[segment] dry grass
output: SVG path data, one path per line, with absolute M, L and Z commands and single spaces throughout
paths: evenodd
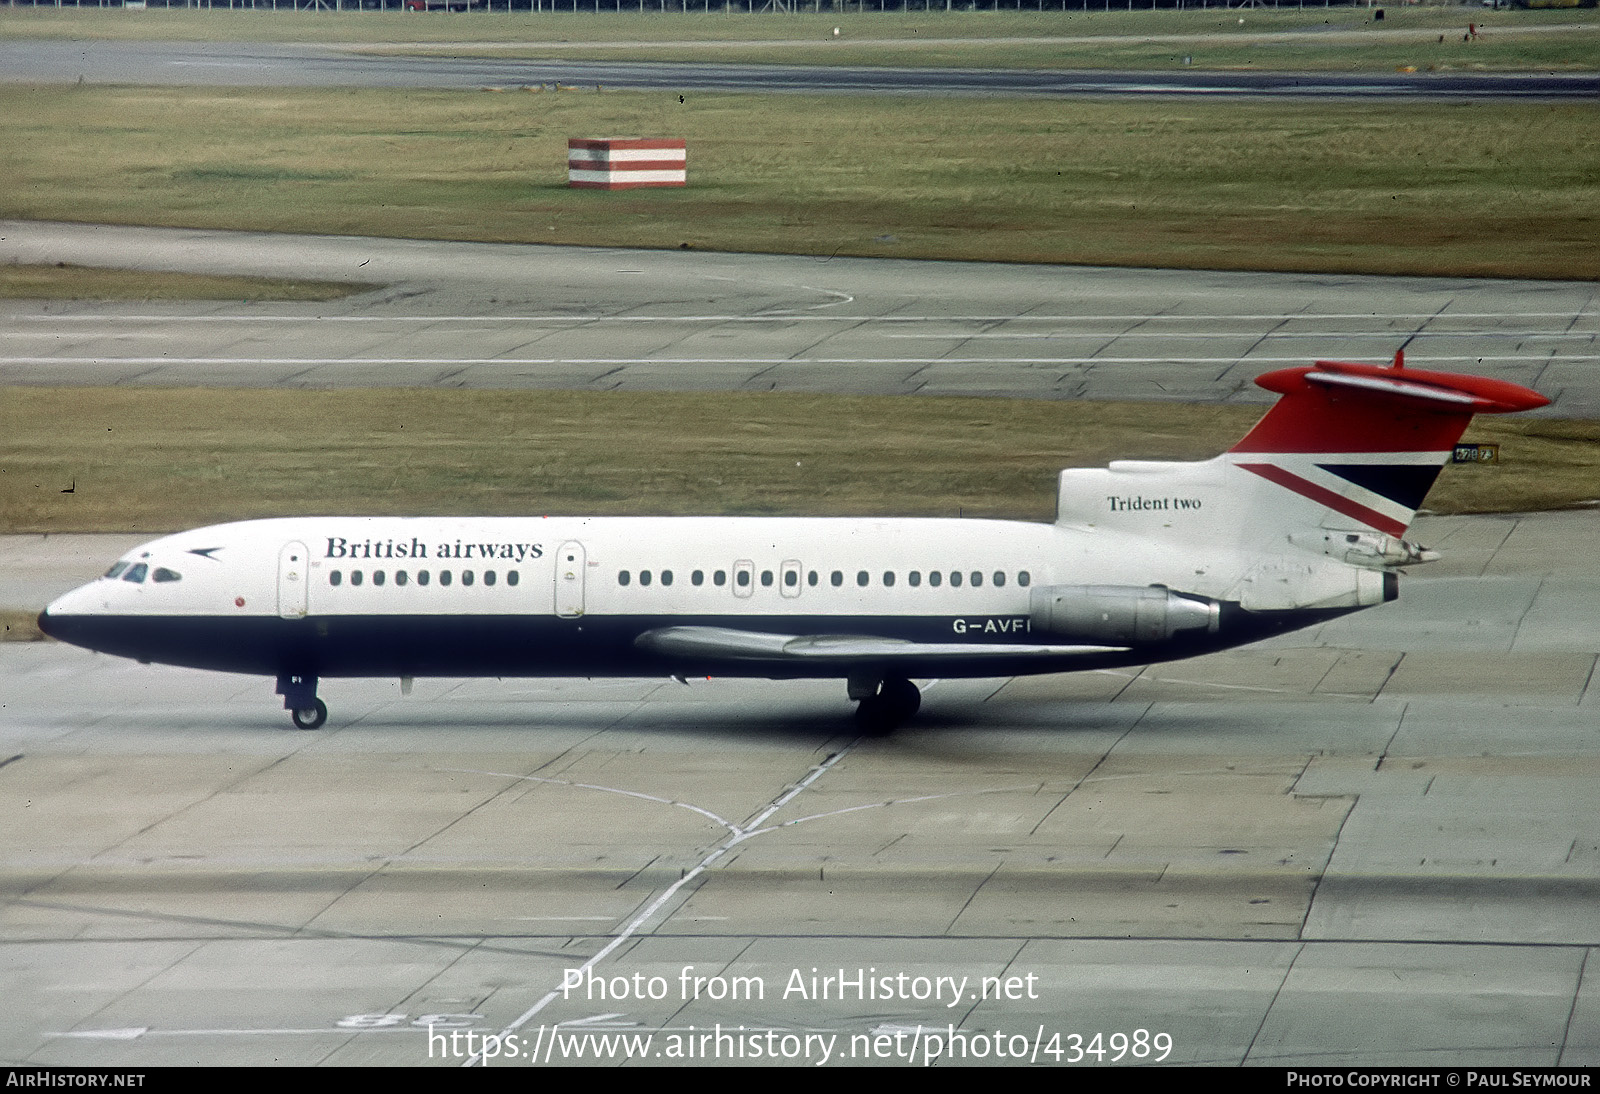
M 53 266 L 9 264 L 0 266 L 0 299 L 97 300 L 139 301 L 176 300 L 231 300 L 320 301 L 340 299 L 372 286 L 328 282 L 88 268 L 59 263 Z
M 33 610 L 5 609 L 0 608 L 0 641 L 17 641 L 21 642 L 42 641 L 47 637 L 37 627 L 37 612 Z
M 1600 104 L 1526 104 L 992 101 L 822 97 L 629 94 L 84 88 L 0 88 L 0 216 L 413 237 L 827 254 L 1214 268 L 1589 278 L 1600 272 Z M 568 136 L 642 132 L 688 139 L 691 185 L 687 189 L 605 193 L 565 187 L 565 142 Z
M 800 514 L 971 515 L 1044 520 L 1053 514 L 1055 472 L 1064 466 L 1097 466 L 1118 457 L 1201 459 L 1228 448 L 1261 412 L 1253 407 L 771 394 L 396 390 L 340 391 L 173 389 L 12 388 L 0 404 L 0 532 L 165 531 L 227 520 L 295 514 Z M 1503 466 L 1448 470 L 1429 503 L 1438 511 L 1518 510 L 1569 505 L 1594 497 L 1600 477 L 1600 422 L 1480 420 L 1471 438 L 1502 443 Z

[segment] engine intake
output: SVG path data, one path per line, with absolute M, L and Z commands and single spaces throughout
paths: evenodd
M 1100 644 L 1141 645 L 1171 641 L 1179 632 L 1201 630 L 1214 634 L 1220 625 L 1220 606 L 1217 601 L 1202 597 L 1175 593 L 1163 586 L 1062 585 L 1037 587 L 1031 593 L 1032 630 L 1071 640 Z

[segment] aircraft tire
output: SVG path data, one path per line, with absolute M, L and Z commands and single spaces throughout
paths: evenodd
M 295 709 L 291 711 L 292 721 L 297 728 L 304 730 L 314 730 L 319 728 L 325 723 L 327 716 L 327 707 L 321 699 L 315 699 L 313 708 Z
M 855 715 L 857 729 L 863 736 L 874 737 L 886 736 L 896 728 L 900 721 L 895 709 L 879 695 L 860 700 Z
M 903 722 L 913 717 L 920 709 L 921 699 L 920 690 L 908 680 L 890 678 L 882 684 L 879 697 L 891 707 L 897 720 Z
M 914 716 L 920 708 L 921 697 L 919 689 L 907 679 L 890 679 L 883 682 L 877 694 L 861 700 L 856 711 L 856 721 L 859 729 L 865 736 L 885 736 Z

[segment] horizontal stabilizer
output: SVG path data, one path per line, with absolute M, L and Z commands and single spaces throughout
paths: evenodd
M 1232 451 L 1259 452 L 1443 451 L 1452 446 L 1473 414 L 1523 412 L 1549 404 L 1549 398 L 1516 383 L 1479 376 L 1405 368 L 1402 352 L 1390 366 L 1331 361 L 1267 372 L 1256 379 L 1256 385 L 1284 396 Z

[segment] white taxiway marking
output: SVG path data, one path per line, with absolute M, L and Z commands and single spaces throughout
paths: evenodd
M 850 753 L 854 747 L 853 741 L 814 766 L 807 776 L 770 803 L 741 830 L 730 824 L 731 835 L 707 855 L 691 870 L 664 891 L 620 931 L 608 943 L 576 970 L 584 975 L 639 930 L 686 885 L 701 875 L 716 861 L 751 834 L 758 831 L 764 822 L 807 788 Z M 560 988 L 549 991 L 500 1033 L 502 1039 L 519 1031 L 540 1012 L 561 995 Z M 481 1052 L 465 1061 L 464 1066 L 477 1066 L 486 1062 Z M 612 790 L 634 796 L 649 797 L 631 792 Z

